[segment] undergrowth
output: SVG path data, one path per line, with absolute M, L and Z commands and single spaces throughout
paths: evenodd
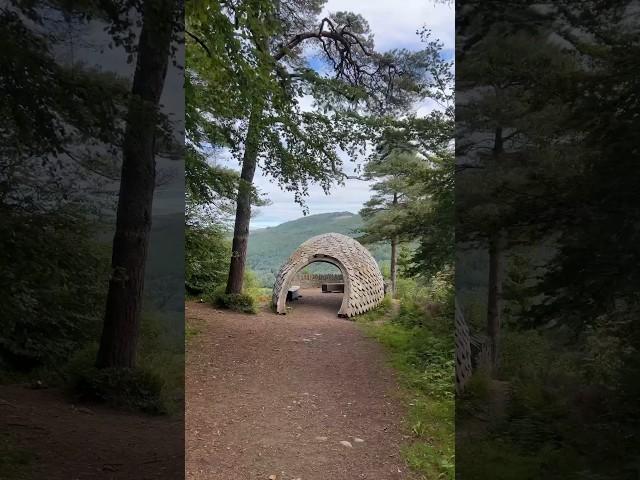
M 213 305 L 219 308 L 226 309 L 242 313 L 254 314 L 257 313 L 257 304 L 253 297 L 245 293 L 233 294 L 229 294 L 222 292 L 217 292 L 209 299 Z
M 268 303 L 271 297 L 271 289 L 262 287 L 256 277 L 253 271 L 247 270 L 244 275 L 243 285 L 243 289 L 242 293 L 234 294 L 225 293 L 225 285 L 219 285 L 211 291 L 205 296 L 206 300 L 219 308 L 226 309 L 242 313 L 253 314 L 257 313 L 260 305 Z
M 608 384 L 599 383 L 592 377 L 593 371 L 586 361 L 591 344 L 585 340 L 580 351 L 574 343 L 570 349 L 560 328 L 551 331 L 521 330 L 503 328 L 500 360 L 493 379 L 486 371 L 476 370 L 457 402 L 458 449 L 458 473 L 463 478 L 502 480 L 543 478 L 562 479 L 637 478 L 638 463 L 630 453 L 638 449 L 635 415 L 618 414 L 619 406 Z M 501 396 L 495 385 L 509 385 L 508 396 L 499 409 L 491 408 Z M 608 347 L 607 340 L 600 337 L 604 349 Z
M 111 406 L 153 414 L 175 414 L 181 412 L 184 399 L 184 342 L 183 337 L 168 327 L 169 319 L 162 319 L 157 314 L 144 316 L 143 320 L 136 369 L 106 369 L 98 370 L 94 366 L 98 345 L 94 343 L 87 346 L 74 355 L 65 369 L 65 383 L 70 394 L 79 400 L 103 403 Z
M 363 327 L 366 333 L 375 338 L 388 349 L 392 366 L 400 373 L 401 381 L 406 391 L 406 398 L 409 408 L 407 426 L 412 438 L 411 443 L 403 448 L 403 453 L 410 467 L 427 479 L 453 479 L 455 474 L 454 451 L 454 372 L 453 317 L 444 305 L 441 313 L 436 316 L 430 315 L 425 307 L 426 299 L 414 293 L 422 288 L 410 280 L 403 280 L 404 291 L 399 290 L 400 308 L 397 314 L 393 314 L 392 302 L 389 297 L 375 310 L 359 317 L 358 321 Z
M 107 369 L 99 370 L 95 366 L 98 345 L 95 341 L 87 343 L 76 351 L 67 361 L 56 365 L 46 365 L 27 372 L 8 374 L 2 379 L 7 383 L 27 383 L 63 389 L 73 400 L 99 403 L 126 410 L 139 411 L 152 414 L 177 414 L 183 410 L 184 394 L 184 339 L 180 322 L 176 318 L 165 317 L 156 312 L 148 312 L 143 315 L 137 360 L 137 367 L 133 369 Z

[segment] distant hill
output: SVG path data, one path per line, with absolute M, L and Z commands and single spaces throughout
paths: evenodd
M 266 286 L 271 286 L 280 267 L 301 243 L 313 236 L 325 233 L 339 233 L 356 238 L 360 235 L 357 231 L 362 225 L 362 218 L 358 215 L 348 212 L 334 212 L 307 216 L 272 227 L 250 231 L 248 251 L 248 265 L 258 276 L 261 282 Z M 390 253 L 388 248 L 383 245 L 367 246 L 378 262 L 388 262 Z M 322 264 L 312 266 L 311 271 L 334 271 L 334 267 Z

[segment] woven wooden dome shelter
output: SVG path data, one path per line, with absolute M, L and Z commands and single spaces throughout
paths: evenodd
M 344 293 L 338 316 L 349 317 L 366 312 L 379 304 L 384 297 L 384 281 L 377 263 L 369 251 L 353 238 L 337 233 L 329 233 L 313 237 L 304 242 L 289 258 L 281 268 L 274 283 L 272 302 L 279 314 L 286 314 L 287 292 L 297 272 L 312 263 L 321 262 L 333 264 L 341 271 L 344 283 Z

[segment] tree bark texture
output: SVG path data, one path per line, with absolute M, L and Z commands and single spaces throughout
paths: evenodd
M 144 285 L 144 277 L 151 226 L 152 207 L 155 184 L 155 141 L 160 97 L 163 89 L 170 53 L 174 0 L 145 1 L 143 15 L 143 24 L 140 36 L 131 99 L 128 109 L 123 147 L 123 159 L 112 254 L 111 271 L 102 333 L 96 363 L 97 368 L 117 367 L 126 368 L 135 367 Z
M 251 212 L 252 189 L 259 151 L 260 141 L 260 125 L 262 114 L 262 106 L 258 104 L 254 106 L 250 116 L 246 139 L 239 185 L 238 190 L 236 212 L 232 245 L 232 253 L 226 290 L 226 294 L 238 294 L 242 292 L 244 274 L 246 263 L 248 241 Z
M 392 298 L 397 298 L 397 271 L 398 249 L 398 240 L 397 236 L 394 236 L 391 241 L 391 253 L 390 266 L 391 288 Z

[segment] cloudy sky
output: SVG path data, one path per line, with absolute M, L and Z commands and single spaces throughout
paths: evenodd
M 452 56 L 454 44 L 454 6 L 428 0 L 405 0 L 394 2 L 387 0 L 328 0 L 326 8 L 326 12 L 343 11 L 351 11 L 362 14 L 367 20 L 375 37 L 376 49 L 383 51 L 395 48 L 420 49 L 421 43 L 416 31 L 424 25 L 431 29 L 433 38 L 438 38 L 444 43 L 446 56 Z M 357 213 L 370 195 L 369 186 L 366 182 L 348 179 L 343 187 L 335 186 L 328 197 L 319 186 L 312 186 L 307 201 L 310 214 L 343 211 Z M 256 174 L 255 183 L 259 190 L 266 193 L 272 204 L 261 208 L 252 220 L 252 228 L 260 228 L 276 225 L 302 216 L 302 208 L 294 202 L 292 193 L 282 191 L 258 170 Z M 347 171 L 351 171 L 353 164 L 346 158 L 345 165 Z M 237 162 L 233 160 L 226 165 L 239 169 Z
M 350 11 L 362 14 L 367 20 L 375 37 L 376 48 L 381 51 L 397 48 L 417 50 L 422 47 L 416 31 L 425 25 L 432 30 L 432 36 L 441 40 L 445 46 L 444 56 L 453 57 L 454 37 L 454 9 L 452 5 L 431 0 L 405 0 L 394 2 L 387 0 L 328 0 L 325 12 Z M 76 61 L 81 59 L 90 64 L 100 65 L 102 69 L 116 71 L 127 76 L 132 76 L 134 64 L 126 64 L 126 54 L 118 47 L 111 49 L 103 47 L 109 41 L 101 22 L 92 22 L 76 31 L 74 44 L 59 44 L 58 54 L 63 61 L 71 61 L 74 53 Z M 328 197 L 319 186 L 311 186 L 307 203 L 310 214 L 343 211 L 357 213 L 370 195 L 369 186 L 365 181 L 347 180 L 344 186 L 335 186 Z M 252 229 L 276 225 L 302 216 L 302 208 L 294 202 L 292 193 L 282 191 L 258 170 L 255 182 L 260 191 L 265 192 L 273 204 L 259 209 L 252 221 Z M 184 197 L 183 166 L 181 162 L 159 161 L 159 169 L 169 173 L 173 179 L 157 189 L 154 201 L 154 211 L 158 213 L 176 213 L 184 210 Z M 163 93 L 162 101 L 165 111 L 176 118 L 183 117 L 183 96 L 174 94 L 182 91 L 183 78 L 181 69 L 170 66 Z M 222 156 L 218 161 L 239 170 L 238 161 Z M 351 172 L 359 159 L 351 159 L 344 157 L 345 171 Z M 428 109 L 423 106 L 418 106 L 420 113 Z M 310 103 L 303 98 L 302 105 Z

